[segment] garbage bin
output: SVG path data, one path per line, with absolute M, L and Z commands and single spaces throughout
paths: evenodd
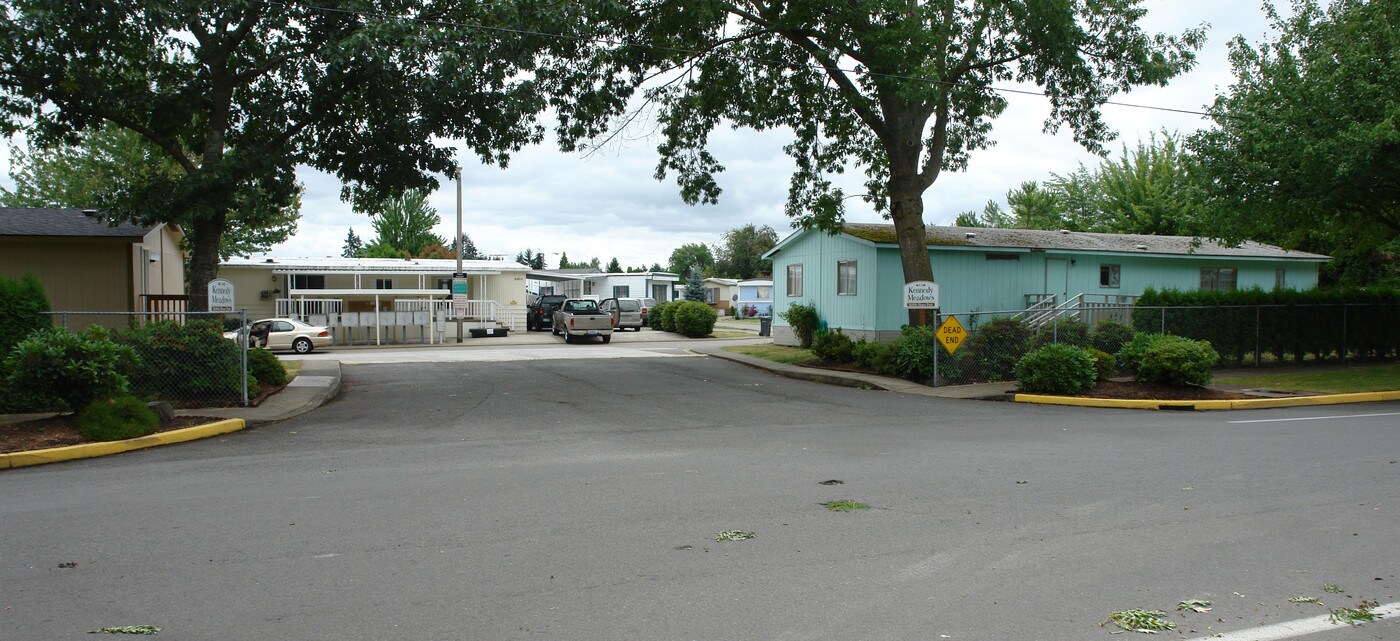
M 760 327 L 759 336 L 766 337 L 771 336 L 771 317 L 767 316 L 760 317 Z

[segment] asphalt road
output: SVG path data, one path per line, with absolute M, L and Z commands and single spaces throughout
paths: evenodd
M 340 399 L 301 418 L 216 439 L 118 456 L 0 472 L 0 640 L 93 639 L 85 632 L 108 626 L 157 624 L 164 640 L 738 640 L 1109 639 L 1101 623 L 1111 612 L 1138 607 L 1171 611 L 1179 629 L 1161 638 L 1190 638 L 1327 613 L 1326 606 L 1288 603 L 1290 596 L 1317 596 L 1331 608 L 1368 599 L 1392 603 L 1400 586 L 1400 403 L 1226 413 L 1093 410 L 903 396 L 781 379 L 714 358 L 676 357 L 350 365 Z M 1388 620 L 1307 637 L 1332 641 L 1400 638 L 1400 625 Z M 1177 602 L 1192 597 L 1215 602 L 1209 613 L 1176 614 Z M 868 511 L 833 514 L 821 503 L 845 499 L 868 503 Z M 751 541 L 715 542 L 717 532 L 754 531 Z

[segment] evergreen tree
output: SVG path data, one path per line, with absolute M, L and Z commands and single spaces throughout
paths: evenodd
M 706 294 L 703 280 L 701 272 L 698 268 L 692 268 L 689 273 L 686 283 L 685 300 L 690 301 L 705 302 Z
M 477 260 L 483 258 L 478 249 L 467 233 L 463 233 L 459 241 L 462 245 L 462 258 L 465 260 Z M 457 246 L 454 244 L 452 251 L 455 257 Z
M 357 257 L 363 250 L 365 246 L 363 240 L 357 235 L 352 227 L 348 231 L 346 239 L 343 245 L 342 257 L 349 258 Z
M 558 269 L 570 269 L 572 268 L 568 260 L 566 252 L 561 252 L 560 257 Z
M 649 269 L 649 271 L 654 272 L 663 272 L 664 270 L 659 263 L 654 262 Z
M 614 256 L 608 264 L 605 271 L 608 273 L 622 273 L 623 270 L 618 259 Z

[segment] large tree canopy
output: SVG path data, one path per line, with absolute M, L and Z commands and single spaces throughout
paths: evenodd
M 385 196 L 416 187 L 435 187 L 434 174 L 456 174 L 454 151 L 440 137 L 465 141 L 485 162 L 505 163 L 509 152 L 538 139 L 540 132 L 531 117 L 543 106 L 528 75 L 542 46 L 573 47 L 574 40 L 521 36 L 522 15 L 528 15 L 540 31 L 564 31 L 570 6 L 538 4 L 526 12 L 510 2 L 403 3 L 374 0 L 306 4 L 242 0 L 117 0 L 74 7 L 66 0 L 13 0 L 0 15 L 0 120 L 10 132 L 23 127 L 40 142 L 70 139 L 75 132 L 110 123 L 138 133 L 179 165 L 180 174 L 132 185 L 112 199 L 110 213 L 140 223 L 183 219 L 191 242 L 190 289 L 192 310 L 207 309 L 205 283 L 216 274 L 220 239 L 230 219 L 246 209 L 229 205 L 235 195 L 285 208 L 296 195 L 294 168 L 301 163 L 338 175 L 350 191 Z M 514 28 L 510 33 L 482 28 L 502 24 Z
M 794 135 L 786 150 L 798 165 L 790 183 L 787 211 L 799 225 L 833 231 L 842 226 L 845 195 L 831 178 L 854 164 L 867 175 L 865 199 L 892 217 L 900 245 L 905 281 L 933 278 L 925 243 L 922 195 L 944 171 L 965 169 L 972 152 L 989 146 L 992 123 L 1008 104 L 995 85 L 1017 80 L 1042 86 L 1051 107 L 1046 129 L 1067 125 L 1078 142 L 1095 151 L 1112 136 L 1098 110 L 1113 95 L 1137 85 L 1162 84 L 1191 66 L 1204 33 L 1196 28 L 1176 37 L 1145 34 L 1137 24 L 1145 12 L 1139 0 L 1038 2 L 1014 0 L 854 0 L 836 3 L 825 0 L 697 0 L 681 2 L 605 4 L 613 13 L 594 15 L 592 55 L 585 64 L 559 65 L 540 76 L 578 99 L 558 102 L 561 138 L 575 140 L 603 133 L 627 108 L 627 99 L 639 90 L 657 110 L 662 136 L 658 178 L 674 171 L 686 202 L 714 202 L 720 192 L 715 176 L 724 167 L 706 148 L 710 132 L 723 123 L 759 129 L 787 127 Z
M 11 146 L 11 176 L 16 183 L 13 192 L 0 188 L 0 204 L 13 207 L 66 207 L 109 211 L 121 194 L 152 181 L 168 181 L 183 173 L 175 161 L 135 132 L 108 123 L 101 127 L 84 130 L 78 134 L 76 144 L 30 145 L 27 149 Z M 270 201 L 253 194 L 235 194 L 229 201 L 230 214 L 219 244 L 219 257 L 244 256 L 263 251 L 289 238 L 296 230 L 299 218 L 300 188 L 298 184 L 294 197 L 285 204 Z M 158 216 L 166 221 L 189 227 L 191 221 L 177 216 Z
M 771 261 L 763 258 L 764 254 L 775 246 L 779 240 L 775 231 L 766 225 L 760 227 L 753 224 L 747 225 L 729 230 L 722 235 L 721 242 L 716 248 L 714 274 L 724 278 L 749 279 L 771 274 Z
M 1238 81 L 1212 105 L 1215 126 L 1190 139 L 1206 176 L 1210 227 L 1204 231 L 1227 240 L 1262 239 L 1292 247 L 1372 250 L 1400 238 L 1400 82 L 1400 2 L 1339 0 L 1323 10 L 1315 0 L 1296 0 L 1291 17 L 1284 19 L 1270 6 L 1268 12 L 1280 37 L 1253 47 L 1240 37 L 1231 42 L 1231 61 Z
M 377 254 L 385 253 L 374 248 L 381 246 L 391 248 L 409 257 L 442 257 L 437 255 L 426 256 L 424 250 L 430 246 L 443 247 L 448 241 L 432 230 L 442 221 L 436 209 L 427 204 L 427 191 L 414 188 L 394 197 L 370 202 L 357 201 L 357 211 L 369 214 L 376 236 L 365 251 Z

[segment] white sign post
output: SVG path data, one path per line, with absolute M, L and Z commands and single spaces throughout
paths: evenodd
M 233 312 L 235 308 L 235 286 L 230 280 L 216 278 L 208 282 L 208 312 Z
M 928 281 L 913 281 L 905 284 L 904 289 L 904 308 L 909 309 L 939 309 L 939 283 Z

